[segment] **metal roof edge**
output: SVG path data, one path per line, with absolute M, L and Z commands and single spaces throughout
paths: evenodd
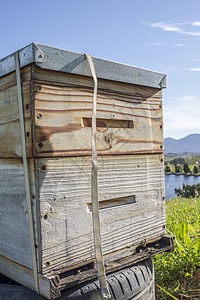
M 1 59 L 0 62 L 0 77 L 1 77 L 12 72 L 16 70 L 14 53 L 13 53 Z M 32 43 L 27 46 L 19 50 L 20 62 L 20 66 L 23 67 L 29 64 L 34 62 L 34 58 L 33 43 Z
M 20 62 L 21 68 L 34 62 L 38 67 L 50 70 L 58 71 L 91 77 L 89 66 L 85 54 L 78 53 L 49 46 L 37 43 L 32 43 L 27 46 L 19 50 Z M 99 79 L 104 79 L 151 87 L 162 89 L 166 87 L 166 76 L 165 74 L 145 69 L 104 59 L 93 57 L 96 74 Z M 11 72 L 15 71 L 15 63 L 14 52 L 12 54 L 0 60 L 0 77 L 1 77 Z

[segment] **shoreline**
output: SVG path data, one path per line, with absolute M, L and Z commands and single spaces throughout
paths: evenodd
M 196 174 L 189 174 L 191 173 L 187 174 L 189 173 L 185 174 L 187 173 L 182 173 L 168 172 L 166 173 L 165 171 L 165 175 L 177 175 L 175 176 L 184 175 L 186 177 L 192 176 L 197 177 L 199 177 L 200 175 L 200 173 Z

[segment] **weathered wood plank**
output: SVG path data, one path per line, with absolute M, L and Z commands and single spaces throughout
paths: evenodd
M 52 71 L 42 69 L 37 67 L 34 67 L 35 71 L 35 75 L 34 77 L 36 81 L 52 83 L 57 85 L 59 86 L 61 85 L 66 86 L 66 84 L 73 85 L 78 85 L 82 87 L 93 87 L 93 80 L 91 77 L 75 75 L 74 74 L 59 72 L 51 70 Z M 114 81 L 98 79 L 98 87 L 106 92 L 110 89 L 118 92 L 131 93 L 131 92 L 135 93 L 135 90 L 142 97 L 149 98 L 159 92 L 161 94 L 162 93 L 160 89 L 155 88 L 151 88 L 143 86 L 136 85 Z
M 112 83 L 100 81 L 98 92 L 97 111 L 97 147 L 99 155 L 116 154 L 155 153 L 163 153 L 162 122 L 163 124 L 162 115 L 161 91 L 157 89 L 136 87 L 124 85 L 120 84 L 119 86 Z M 90 155 L 92 102 L 93 90 L 89 79 L 71 77 L 66 85 L 60 85 L 56 83 L 47 84 L 39 81 L 35 82 L 35 110 L 36 140 L 37 156 L 71 156 Z M 43 79 L 48 79 L 46 72 Z M 81 82 L 85 84 L 85 86 L 81 86 Z M 72 80 L 75 85 L 71 84 Z M 35 76 L 37 77 L 37 71 Z
M 135 247 L 144 239 L 153 239 L 160 236 L 165 233 L 165 229 L 164 186 L 163 163 L 160 155 L 121 156 L 99 157 L 99 201 L 104 203 L 100 207 L 101 225 L 104 256 L 105 254 L 110 259 L 123 253 L 118 250 L 126 249 L 131 246 Z M 93 244 L 90 190 L 90 184 L 91 164 L 89 156 L 80 158 L 64 158 L 50 159 L 44 158 L 38 159 L 38 182 L 41 218 L 42 244 L 42 252 L 43 272 L 47 273 L 64 267 L 68 268 L 76 264 L 83 264 L 84 262 L 93 258 Z M 122 197 L 134 197 L 135 201 L 125 202 L 119 203 L 122 205 L 116 205 L 117 201 L 121 201 Z M 113 206 L 109 207 L 113 200 Z M 106 201 L 109 203 L 106 208 Z
M 33 66 L 29 66 L 22 69 L 22 84 L 26 130 L 27 156 L 32 157 L 36 155 L 41 156 L 71 156 L 90 155 L 91 116 L 93 88 L 91 79 L 79 76 L 64 74 L 60 72 L 47 72 L 39 69 Z M 163 153 L 162 126 L 161 90 L 153 88 L 132 86 L 132 85 L 100 80 L 98 94 L 98 110 L 97 117 L 101 126 L 97 128 L 98 133 L 97 138 L 98 155 L 117 154 L 154 153 Z M 17 96 L 16 77 L 14 72 L 0 79 L 0 138 L 2 142 L 0 152 L 0 158 L 6 158 L 21 157 L 20 136 Z M 32 78 L 34 78 L 35 85 L 32 84 Z M 112 122 L 111 126 L 108 122 Z
M 17 95 L 16 76 L 14 72 L 0 79 L 0 138 L 1 142 L 0 153 L 0 158 L 15 158 L 22 157 L 21 150 L 20 127 Z M 26 134 L 27 153 L 29 157 L 32 156 L 32 140 L 31 117 L 30 90 L 30 67 L 27 67 L 21 70 L 22 81 L 22 85 L 23 101 L 25 122 Z
M 0 201 L 0 255 L 1 255 L 10 259 L 31 269 L 32 267 L 32 260 L 30 239 L 29 230 L 28 215 L 26 198 L 24 174 L 22 161 L 19 159 L 0 159 L 0 190 L 1 194 Z M 34 167 L 33 158 L 29 162 L 29 172 L 30 176 L 31 192 L 33 196 L 33 201 L 34 213 L 36 208 L 35 190 Z M 35 230 L 38 228 L 35 223 Z M 37 243 L 38 245 L 38 238 L 36 234 Z M 37 216 L 34 214 L 35 220 Z
M 33 272 L 32 270 L 21 265 L 16 263 L 17 262 L 8 259 L 0 255 L 0 272 L 6 276 L 13 279 L 13 280 L 18 282 L 32 290 L 34 290 L 34 283 Z M 46 277 L 40 274 L 38 274 L 40 294 L 44 296 L 49 299 L 51 299 L 51 295 L 50 280 Z

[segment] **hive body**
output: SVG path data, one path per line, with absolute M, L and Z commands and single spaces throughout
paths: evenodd
M 21 68 L 22 91 L 26 138 L 26 150 L 28 162 L 35 235 L 37 264 L 40 293 L 49 298 L 56 298 L 62 289 L 73 284 L 73 280 L 62 279 L 61 273 L 66 272 L 71 276 L 71 270 L 78 269 L 91 264 L 94 260 L 91 195 L 91 127 L 93 92 L 93 81 L 91 76 L 69 71 L 69 65 L 67 70 L 39 66 L 42 62 L 31 61 Z M 114 270 L 118 268 L 114 265 L 117 260 L 129 257 L 134 253 L 139 245 L 161 238 L 165 233 L 164 181 L 163 164 L 163 151 L 162 88 L 154 84 L 142 85 L 103 78 L 99 78 L 98 83 L 97 112 L 97 143 L 99 196 L 102 242 L 105 265 Z M 15 71 L 10 70 L 9 74 L 3 74 L 0 78 L 0 195 L 0 271 L 34 290 L 33 268 L 22 156 L 16 77 Z

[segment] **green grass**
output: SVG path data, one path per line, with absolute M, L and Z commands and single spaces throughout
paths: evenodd
M 180 299 L 187 299 L 182 295 L 186 295 L 188 299 L 194 299 L 188 296 L 189 290 L 196 288 L 195 283 L 195 275 L 200 269 L 200 239 L 199 235 L 200 225 L 200 199 L 171 199 L 166 202 L 166 210 L 167 230 L 169 234 L 174 235 L 175 239 L 175 251 L 172 253 L 164 253 L 154 258 L 156 283 L 166 291 L 165 292 L 157 287 L 157 299 L 173 299 L 166 292 L 167 292 Z M 197 290 L 200 288 L 198 285 Z

